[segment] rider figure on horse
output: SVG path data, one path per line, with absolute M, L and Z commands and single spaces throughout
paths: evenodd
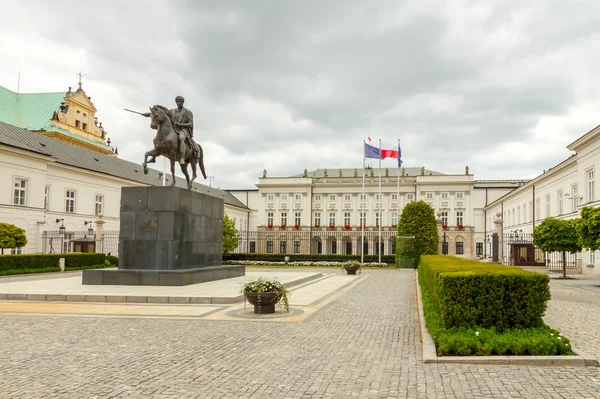
M 183 107 L 185 99 L 181 96 L 176 96 L 175 101 L 178 108 L 170 109 L 169 111 L 173 127 L 178 136 L 179 142 L 180 160 L 180 164 L 185 164 L 185 147 L 186 139 L 188 144 L 192 149 L 195 157 L 197 157 L 198 149 L 196 144 L 193 139 L 193 113 L 188 109 Z M 150 113 L 145 113 L 144 116 L 150 117 Z

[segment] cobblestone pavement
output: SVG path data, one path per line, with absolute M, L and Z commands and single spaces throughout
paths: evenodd
M 565 281 L 552 279 L 550 284 L 552 297 L 546 312 L 545 320 L 547 324 L 559 330 L 572 340 L 576 347 L 592 355 L 597 359 L 600 359 L 600 288 L 595 286 L 600 286 L 600 275 L 594 279 L 569 279 Z
M 221 321 L 150 319 L 115 319 L 84 317 L 11 316 L 2 318 L 0 333 L 0 357 L 1 361 L 0 398 L 351 398 L 600 398 L 600 372 L 598 368 L 458 365 L 422 364 L 415 300 L 414 271 L 374 270 L 372 275 L 302 323 L 225 322 Z M 591 295 L 570 292 L 579 288 L 553 285 L 554 302 L 550 305 L 548 321 L 561 323 L 560 327 L 569 336 L 568 326 L 575 322 L 590 326 L 589 319 L 561 319 L 566 311 L 573 313 L 582 305 L 581 300 Z M 591 335 L 581 334 L 581 342 L 574 338 L 575 344 L 590 351 L 594 348 Z M 598 294 L 594 293 L 595 305 L 593 317 L 598 327 Z

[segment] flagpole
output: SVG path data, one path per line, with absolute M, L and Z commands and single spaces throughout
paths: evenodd
M 365 197 L 365 169 L 366 151 L 365 142 L 363 139 L 363 160 L 362 183 L 362 193 L 361 197 L 362 205 L 361 209 L 359 212 L 359 217 L 361 228 L 361 235 L 362 239 L 361 250 L 361 266 L 364 261 L 364 222 L 362 216 L 362 211 L 364 211 Z
M 379 255 L 378 261 L 380 265 L 381 263 L 381 227 L 382 223 L 381 198 L 381 166 L 382 150 L 381 152 L 382 146 L 381 139 L 379 139 L 379 183 L 378 206 L 379 212 L 378 210 L 379 218 L 378 224 L 379 232 L 379 236 L 377 251 Z
M 399 216 L 399 211 L 400 191 L 400 164 L 398 165 L 398 169 L 397 190 L 397 208 L 396 206 L 397 212 L 397 219 L 394 221 L 397 226 L 397 224 Z M 398 138 L 398 149 L 400 155 L 400 141 Z

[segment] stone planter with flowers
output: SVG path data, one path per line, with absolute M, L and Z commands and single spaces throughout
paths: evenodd
M 247 281 L 242 287 L 240 293 L 244 294 L 244 308 L 246 305 L 246 301 L 254 306 L 254 313 L 259 314 L 270 314 L 275 312 L 275 305 L 278 304 L 287 312 L 289 312 L 289 308 L 288 295 L 290 295 L 289 291 L 276 278 L 270 279 L 260 277 L 256 280 Z

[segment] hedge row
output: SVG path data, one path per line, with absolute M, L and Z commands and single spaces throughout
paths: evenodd
M 232 260 L 233 261 L 245 260 L 250 261 L 263 261 L 284 262 L 286 256 L 289 257 L 289 262 L 309 262 L 311 261 L 316 262 L 320 261 L 341 262 L 353 260 L 357 261 L 361 261 L 361 255 L 325 254 L 268 254 L 246 253 L 236 253 L 234 254 L 223 255 L 223 260 L 226 261 Z M 381 263 L 395 264 L 395 255 L 381 255 Z M 368 262 L 370 263 L 379 261 L 379 255 L 364 255 L 364 262 Z
M 419 276 L 427 292 L 438 312 L 444 328 L 467 326 L 495 327 L 496 329 L 537 327 L 543 325 L 542 318 L 550 298 L 549 279 L 548 275 L 525 271 L 517 268 L 447 256 L 430 255 L 422 256 L 419 266 Z
M 500 331 L 493 327 L 489 328 L 481 327 L 467 327 L 463 326 L 451 328 L 446 328 L 442 325 L 439 315 L 426 290 L 422 289 L 423 310 L 427 328 L 431 334 L 436 344 L 438 356 L 467 356 L 471 355 L 486 356 L 507 356 L 531 355 L 535 356 L 566 355 L 573 355 L 569 338 L 562 336 L 559 332 L 544 325 L 536 327 L 523 329 L 517 328 Z M 422 284 L 421 274 L 418 278 Z
M 86 266 L 99 264 L 103 264 L 106 259 L 106 255 L 102 253 L 73 253 L 71 254 L 48 254 L 14 255 L 0 255 L 0 271 L 31 270 L 54 268 L 59 267 L 59 258 L 65 258 L 65 270 Z

